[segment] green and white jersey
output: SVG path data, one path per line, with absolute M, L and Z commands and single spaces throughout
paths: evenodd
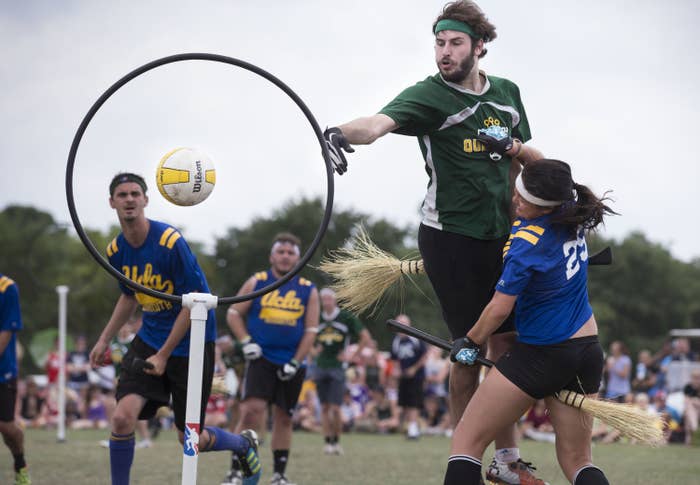
M 509 135 L 525 142 L 532 137 L 517 85 L 508 80 L 481 73 L 486 79 L 483 91 L 479 94 L 444 80 L 439 73 L 406 89 L 380 111 L 394 120 L 400 126 L 393 132 L 417 137 L 425 162 L 425 169 L 430 179 L 422 207 L 424 224 L 431 227 L 480 239 L 491 240 L 508 235 L 510 227 L 509 213 L 511 194 L 509 179 L 510 157 L 505 156 L 499 161 L 492 160 L 486 147 L 477 138 L 477 130 L 495 125 L 507 128 Z
M 350 342 L 358 340 L 360 334 L 363 328 L 362 324 L 356 316 L 348 311 L 336 307 L 335 311 L 329 315 L 322 312 L 319 327 L 319 331 L 316 338 L 316 343 L 322 346 L 321 352 L 317 358 L 317 366 L 323 369 L 338 368 L 342 367 L 342 363 L 337 359 L 340 354 Z

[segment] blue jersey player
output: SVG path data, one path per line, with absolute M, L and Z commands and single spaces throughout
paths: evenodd
M 274 462 L 274 471 L 270 484 L 275 485 L 291 485 L 285 475 L 292 435 L 292 414 L 297 403 L 305 375 L 305 368 L 301 365 L 314 343 L 319 324 L 320 306 L 318 291 L 313 283 L 302 277 L 296 276 L 279 288 L 253 300 L 231 305 L 227 313 L 227 321 L 236 338 L 243 343 L 242 350 L 247 361 L 240 410 L 241 415 L 235 430 L 246 428 L 261 429 L 268 403 L 274 404 L 271 445 Z M 239 290 L 239 294 L 246 294 L 269 285 L 289 272 L 300 259 L 300 240 L 290 233 L 281 233 L 274 238 L 269 258 L 271 267 L 250 277 Z M 231 469 L 223 483 L 238 484 L 241 480 L 238 463 L 234 458 Z
M 127 485 L 134 454 L 134 430 L 138 419 L 149 419 L 159 407 L 168 405 L 171 399 L 180 443 L 184 440 L 188 366 L 190 311 L 179 304 L 155 298 L 133 290 L 120 282 L 121 293 L 110 319 L 90 354 L 92 367 L 102 365 L 110 340 L 141 306 L 143 324 L 123 360 L 116 396 L 118 403 L 113 415 L 110 448 L 111 477 L 113 485 Z M 110 206 L 116 211 L 122 231 L 106 248 L 110 264 L 131 280 L 164 293 L 180 295 L 193 292 L 210 293 L 205 277 L 189 247 L 178 231 L 169 225 L 146 218 L 144 211 L 148 203 L 147 187 L 142 177 L 131 173 L 119 173 L 110 184 Z M 203 426 L 206 406 L 211 388 L 214 363 L 214 343 L 216 336 L 214 312 L 210 310 L 206 324 L 199 443 L 199 451 L 231 450 L 239 457 L 248 483 L 257 483 L 260 475 L 256 434 L 249 430 L 237 436 L 219 428 Z
M 15 484 L 31 484 L 24 455 L 24 433 L 15 420 L 15 409 L 17 394 L 17 387 L 18 365 L 16 348 L 17 344 L 17 332 L 22 329 L 22 322 L 19 303 L 19 296 L 17 286 L 11 278 L 0 274 L 0 434 L 14 457 Z
M 518 340 L 512 349 L 500 358 L 476 392 L 453 434 L 451 452 L 444 484 L 478 485 L 481 479 L 481 457 L 499 428 L 514 422 L 538 399 L 545 399 L 556 434 L 557 457 L 565 476 L 574 485 L 608 485 L 604 472 L 592 464 L 591 443 L 592 417 L 551 397 L 557 390 L 566 389 L 596 397 L 603 372 L 603 351 L 598 339 L 597 325 L 587 295 L 587 248 L 584 233 L 602 223 L 604 216 L 614 212 L 585 186 L 573 182 L 569 165 L 557 160 L 543 159 L 527 163 L 515 182 L 513 205 L 517 216 L 504 249 L 504 268 L 494 296 L 466 337 L 455 340 L 451 359 L 466 365 L 473 365 L 482 345 L 514 308 Z

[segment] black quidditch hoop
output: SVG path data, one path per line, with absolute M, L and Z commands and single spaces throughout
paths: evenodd
M 324 215 L 315 236 L 308 249 L 291 271 L 273 283 L 258 290 L 244 295 L 218 298 L 218 304 L 230 304 L 253 299 L 279 287 L 295 276 L 310 260 L 324 235 L 331 218 L 334 192 L 334 169 L 321 130 L 313 115 L 305 104 L 293 90 L 272 74 L 250 63 L 226 56 L 204 53 L 186 53 L 165 57 L 148 63 L 132 71 L 112 85 L 92 106 L 83 119 L 74 137 L 69 154 L 66 171 L 66 195 L 71 219 L 80 239 L 93 258 L 111 275 L 130 288 L 156 298 L 181 303 L 183 296 L 167 294 L 144 286 L 129 279 L 110 265 L 106 259 L 98 252 L 83 228 L 75 207 L 73 187 L 73 174 L 76 154 L 82 137 L 90 122 L 104 103 L 123 86 L 140 75 L 161 66 L 182 61 L 197 60 L 219 62 L 239 67 L 263 77 L 286 93 L 302 111 L 312 127 L 320 145 L 326 167 L 327 183 L 327 191 Z

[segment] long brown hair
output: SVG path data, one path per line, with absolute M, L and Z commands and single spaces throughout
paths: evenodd
M 605 192 L 602 198 L 597 197 L 587 186 L 575 183 L 572 178 L 570 165 L 562 161 L 550 159 L 543 159 L 526 163 L 522 173 L 522 180 L 527 191 L 539 198 L 552 201 L 564 201 L 552 213 L 551 223 L 565 226 L 572 232 L 576 232 L 577 228 L 581 227 L 585 230 L 594 230 L 598 225 L 602 224 L 605 216 L 617 213 L 610 208 L 605 202 L 610 200 Z

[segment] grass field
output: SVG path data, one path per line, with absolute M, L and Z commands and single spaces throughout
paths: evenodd
M 294 439 L 287 476 L 301 485 L 346 484 L 382 485 L 389 484 L 414 485 L 441 484 L 449 448 L 449 439 L 440 437 L 424 437 L 417 441 L 408 441 L 397 435 L 382 436 L 363 434 L 344 435 L 342 442 L 346 452 L 345 456 L 326 456 L 321 453 L 322 441 L 318 434 L 296 433 Z M 26 434 L 27 456 L 34 485 L 109 484 L 109 452 L 97 444 L 109 435 L 103 431 L 71 431 L 66 443 L 56 444 L 55 432 L 30 430 Z M 700 482 L 700 447 L 671 446 L 657 449 L 622 444 L 596 445 L 594 449 L 595 462 L 605 470 L 612 485 L 656 485 L 688 485 Z M 153 448 L 137 450 L 132 471 L 132 484 L 180 484 L 182 452 L 173 432 L 161 433 Z M 522 456 L 537 465 L 539 475 L 554 485 L 567 484 L 556 463 L 553 445 L 526 441 L 521 444 Z M 228 466 L 228 453 L 200 454 L 198 480 L 200 485 L 218 485 Z M 0 484 L 12 484 L 11 455 L 6 450 L 0 461 Z M 271 473 L 271 452 L 263 446 L 262 455 L 264 469 L 261 484 L 267 484 Z M 488 450 L 486 457 L 490 460 L 492 453 Z

